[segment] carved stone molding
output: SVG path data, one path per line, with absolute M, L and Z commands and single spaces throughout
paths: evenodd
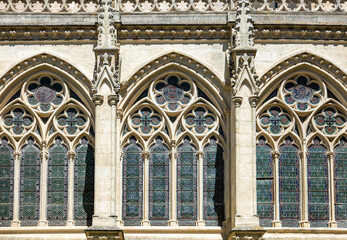
M 243 98 L 238 96 L 234 96 L 233 98 L 232 96 L 232 102 L 233 102 L 235 107 L 240 107 L 242 103 L 243 99 Z
M 86 235 L 86 238 L 89 240 L 124 240 L 124 237 L 123 230 L 117 227 L 91 227 L 89 228 L 84 230 Z
M 102 95 L 95 94 L 92 99 L 95 105 L 97 106 L 101 106 L 103 104 L 104 98 Z

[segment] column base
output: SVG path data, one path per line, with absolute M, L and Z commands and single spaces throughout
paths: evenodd
M 21 223 L 19 220 L 15 220 L 11 221 L 11 227 L 20 227 Z
M 84 230 L 86 237 L 89 240 L 101 240 L 99 239 L 108 240 L 124 240 L 124 237 L 123 230 L 117 227 L 97 227 L 93 226 L 89 228 Z
M 168 226 L 174 226 L 172 227 L 178 226 L 178 221 L 176 220 L 169 220 L 168 222 Z
M 272 227 L 282 227 L 282 222 L 278 220 L 274 221 L 272 221 Z
M 201 220 L 197 220 L 199 221 L 196 221 L 196 226 L 199 227 L 205 227 L 205 221 Z
M 310 222 L 306 220 L 304 221 L 300 221 L 299 223 L 299 227 L 304 228 L 310 228 Z
M 337 227 L 337 222 L 335 221 L 331 221 L 329 222 L 328 223 L 328 227 L 331 228 L 337 228 L 338 226 Z
M 48 221 L 43 220 L 39 220 L 38 223 L 37 227 L 38 226 L 40 227 L 44 227 L 48 226 Z
M 249 225 L 243 224 L 245 225 L 240 225 L 232 229 L 227 238 L 227 240 L 239 240 L 243 239 L 252 240 L 264 240 L 264 238 L 262 236 L 265 234 L 266 230 L 257 225 Z
M 141 222 L 141 226 L 150 226 L 150 221 L 146 220 L 142 220 Z
M 66 226 L 74 226 L 75 225 L 75 221 L 71 220 L 67 220 L 66 222 Z

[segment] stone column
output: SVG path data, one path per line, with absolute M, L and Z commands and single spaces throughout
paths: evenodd
M 47 183 L 48 153 L 46 147 L 46 141 L 42 143 L 41 155 L 41 159 L 40 174 L 41 172 L 40 181 L 40 218 L 38 222 L 38 226 L 48 226 L 47 215 Z
M 117 128 L 116 135 L 117 137 L 115 145 L 116 157 L 115 155 L 116 165 L 116 187 L 116 206 L 117 224 L 118 226 L 122 226 L 125 224 L 122 220 L 122 169 L 122 159 L 123 153 L 120 145 L 121 129 L 120 130 L 121 121 L 123 114 L 122 110 L 121 109 L 117 109 L 117 117 L 116 130 Z
M 169 187 L 170 194 L 169 192 L 170 200 L 170 219 L 168 223 L 169 226 L 178 226 L 177 217 L 177 161 L 176 143 L 173 139 L 171 143 L 170 160 L 170 189 Z
M 301 204 L 302 212 L 301 221 L 299 222 L 299 226 L 303 228 L 308 228 L 310 227 L 310 223 L 308 220 L 308 197 L 307 178 L 307 152 L 305 147 L 304 148 L 302 152 L 300 152 L 301 168 Z M 304 145 L 302 146 L 306 146 L 306 142 L 304 139 L 303 144 Z
M 196 153 L 198 157 L 197 166 L 197 200 L 198 204 L 197 208 L 198 212 L 197 215 L 197 219 L 196 226 L 205 226 L 205 222 L 203 218 L 203 211 L 204 213 L 203 204 L 204 201 L 203 196 L 204 189 L 203 180 L 203 158 L 204 154 L 203 151 L 199 151 Z
M 74 160 L 76 155 L 74 151 L 69 151 L 68 154 L 68 160 L 69 158 L 68 167 L 68 212 L 66 226 L 74 226 L 75 223 L 74 218 Z
M 328 159 L 328 166 L 329 172 L 328 176 L 329 182 L 329 210 L 330 220 L 328 223 L 328 227 L 333 228 L 337 228 L 337 223 L 335 219 L 335 195 L 334 176 L 334 159 L 335 155 L 334 152 L 329 152 L 327 153 Z
M 20 227 L 19 214 L 19 209 L 20 199 L 19 201 L 20 195 L 20 155 L 21 155 L 19 151 L 15 151 L 17 152 L 14 152 L 14 175 L 13 202 L 13 219 L 11 223 L 11 227 Z
M 279 199 L 279 161 L 280 153 L 277 151 L 273 151 L 272 153 L 272 157 L 274 169 L 274 212 L 274 220 L 272 223 L 272 227 L 281 227 L 282 225 L 281 221 L 280 220 L 280 209 L 279 204 L 280 206 Z
M 143 161 L 143 219 L 141 222 L 141 226 L 150 226 L 149 215 L 149 158 L 150 154 L 149 151 L 143 151 L 142 155 Z

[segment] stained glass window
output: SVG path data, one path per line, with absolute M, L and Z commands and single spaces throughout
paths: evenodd
M 129 145 L 124 148 L 123 153 L 124 153 L 123 160 L 123 218 L 125 225 L 133 226 L 141 224 L 142 216 L 143 194 L 142 196 L 143 186 L 142 182 L 143 174 L 143 165 L 141 153 L 142 153 L 142 149 L 136 144 L 136 140 L 132 138 Z
M 180 225 L 195 225 L 197 218 L 197 179 L 196 150 L 191 144 L 189 139 L 185 139 L 183 145 L 178 148 L 177 169 L 177 218 Z
M 274 185 L 273 164 L 271 152 L 272 149 L 267 145 L 263 139 L 260 139 L 256 147 L 256 175 L 257 181 L 256 179 L 257 195 L 257 212 L 260 218 L 260 225 L 266 227 L 270 227 L 272 222 L 274 218 L 274 191 L 273 187 Z
M 92 216 L 94 212 L 94 148 L 90 145 L 86 139 L 82 139 L 80 145 L 75 149 L 76 154 L 74 162 L 74 182 L 75 186 L 74 197 L 74 211 L 75 225 L 90 226 L 92 222 Z
M 22 149 L 21 158 L 20 181 L 20 219 L 22 226 L 36 226 L 39 219 L 40 190 L 40 152 L 39 148 L 34 145 L 34 141 L 31 139 L 29 139 L 26 146 Z
M 67 212 L 68 190 L 68 160 L 67 149 L 62 143 L 61 139 L 56 139 L 54 144 L 49 150 L 48 169 L 48 173 L 47 200 L 47 218 L 49 221 L 49 225 L 65 225 L 67 218 Z
M 287 227 L 297 227 L 300 220 L 300 178 L 299 159 L 298 148 L 292 144 L 292 141 L 288 139 L 283 146 L 280 147 L 279 168 L 279 190 L 280 212 L 280 219 L 282 222 L 282 226 Z
M 204 149 L 204 162 L 203 166 L 204 178 L 204 183 L 203 187 L 204 191 L 204 217 L 206 225 L 221 225 L 224 220 L 224 169 L 223 150 L 221 146 L 217 144 L 216 139 L 211 139 L 209 144 Z
M 328 167 L 326 155 L 326 148 L 320 144 L 320 140 L 316 139 L 313 145 L 308 148 L 307 166 L 308 170 L 308 210 L 309 220 L 312 227 L 327 227 L 327 221 L 329 218 L 329 208 L 328 185 Z
M 347 143 L 346 139 L 342 139 L 339 144 L 335 149 L 334 173 L 335 193 L 335 208 L 336 220 L 339 227 L 347 227 Z
M 160 138 L 158 138 L 155 145 L 150 148 L 149 171 L 150 182 L 149 183 L 149 220 L 151 221 L 151 225 L 167 225 L 167 221 L 169 220 L 169 151 Z
M 14 165 L 13 152 L 13 148 L 8 145 L 8 141 L 6 139 L 2 139 L 0 143 L 0 227 L 10 226 L 10 220 L 12 219 L 13 203 L 13 170 Z

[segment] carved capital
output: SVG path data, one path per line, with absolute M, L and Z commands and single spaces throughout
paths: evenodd
M 19 160 L 21 155 L 21 152 L 19 151 L 15 151 L 14 154 L 14 158 L 15 160 Z
M 101 106 L 103 103 L 104 99 L 105 98 L 101 95 L 95 94 L 97 95 L 94 95 L 92 99 L 95 105 L 97 106 Z
M 73 151 L 69 151 L 68 153 L 68 157 L 70 161 L 73 161 L 75 159 L 76 153 Z
M 121 109 L 117 109 L 117 119 L 121 119 L 123 116 L 123 110 Z
M 174 140 L 173 139 L 170 143 L 171 148 L 175 148 L 176 146 L 176 141 Z
M 335 156 L 335 153 L 333 152 L 327 152 L 326 154 L 330 161 L 333 161 Z
M 272 158 L 273 160 L 277 160 L 280 156 L 280 152 L 278 151 L 273 151 L 271 152 Z
M 233 98 L 232 96 L 232 101 L 235 107 L 240 107 L 242 103 L 243 99 L 243 98 L 238 96 L 234 96 Z
M 117 105 L 119 98 L 118 94 L 116 94 L 108 96 L 108 104 L 112 106 Z
M 196 152 L 197 156 L 202 158 L 204 156 L 204 152 L 202 151 L 198 151 Z
M 257 105 L 259 97 L 257 96 L 250 96 L 249 98 L 249 102 L 251 106 L 251 107 L 255 108 Z
M 142 155 L 143 160 L 149 159 L 150 155 L 150 152 L 148 151 L 144 151 L 143 150 Z

